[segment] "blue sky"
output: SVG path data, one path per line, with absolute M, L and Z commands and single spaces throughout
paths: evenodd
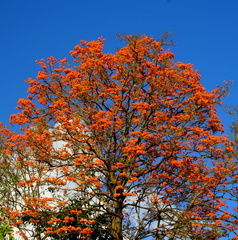
M 51 56 L 60 58 L 69 56 L 69 51 L 81 40 L 94 40 L 101 36 L 106 37 L 105 52 L 114 52 L 116 48 L 122 45 L 116 37 L 117 33 L 134 34 L 138 33 L 150 35 L 156 38 L 165 31 L 170 31 L 174 33 L 172 39 L 176 41 L 176 46 L 171 47 L 171 51 L 175 53 L 177 61 L 192 62 L 202 76 L 202 83 L 209 90 L 213 89 L 217 84 L 222 84 L 223 80 L 234 80 L 235 82 L 231 89 L 230 96 L 224 100 L 226 104 L 237 105 L 238 77 L 237 65 L 238 45 L 238 0 L 115 0 L 43 0 L 39 1 L 19 0 L 1 1 L 0 14 L 0 51 L 1 55 L 0 64 L 0 79 L 1 83 L 0 94 L 0 110 L 1 114 L 0 121 L 7 125 L 10 114 L 16 112 L 15 107 L 18 99 L 26 96 L 27 85 L 23 81 L 29 77 L 35 77 L 40 68 L 33 61 Z M 218 111 L 227 129 L 231 119 L 221 111 Z

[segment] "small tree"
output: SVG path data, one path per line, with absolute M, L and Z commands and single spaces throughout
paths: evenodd
M 230 204 L 234 206 L 233 213 L 235 216 L 235 222 L 237 225 L 238 217 L 238 184 L 237 186 L 238 180 L 238 132 L 238 107 L 236 106 L 225 106 L 225 110 L 229 115 L 233 117 L 233 120 L 230 127 L 230 139 L 233 141 L 234 145 L 234 164 L 236 167 L 233 172 L 232 175 L 232 179 L 231 177 L 228 185 L 227 183 L 226 192 L 226 198 L 230 203 Z
M 13 156 L 22 174 L 18 184 L 21 199 L 24 203 L 24 208 L 11 209 L 10 215 L 14 215 L 16 219 L 24 219 L 34 227 L 30 229 L 36 239 L 44 239 L 48 236 L 60 239 L 69 239 L 70 234 L 79 239 L 100 239 L 95 233 L 113 240 L 132 239 L 137 240 L 152 237 L 157 240 L 168 239 L 216 239 L 236 230 L 234 217 L 230 211 L 224 210 L 225 204 L 226 185 L 234 176 L 235 167 L 232 158 L 233 146 L 222 133 L 223 129 L 216 112 L 215 105 L 220 99 L 220 88 L 207 93 L 201 84 L 198 72 L 193 69 L 191 64 L 175 63 L 173 53 L 163 49 L 163 43 L 146 36 L 128 36 L 122 38 L 126 45 L 114 54 L 103 54 L 104 39 L 89 42 L 83 41 L 70 52 L 76 66 L 71 67 L 66 59 L 57 60 L 51 56 L 47 61 L 42 60 L 37 62 L 42 68 L 35 80 L 29 78 L 27 82 L 29 95 L 27 99 L 19 99 L 17 108 L 22 111 L 11 116 L 11 123 L 20 125 L 22 133 L 12 133 L 3 128 L 2 132 L 7 136 L 4 146 L 4 153 Z M 22 232 L 26 231 L 21 221 L 15 222 Z M 35 234 L 33 229 L 40 229 L 40 234 Z M 77 205 L 69 205 L 76 201 Z

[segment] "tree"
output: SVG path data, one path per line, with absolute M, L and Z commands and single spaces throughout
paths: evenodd
M 225 108 L 225 112 L 229 114 L 229 115 L 233 117 L 233 120 L 230 127 L 230 139 L 233 141 L 234 145 L 234 164 L 237 166 L 238 166 L 238 110 L 237 106 L 222 106 Z M 233 173 L 233 178 L 230 178 L 229 184 L 227 185 L 226 189 L 227 195 L 226 193 L 226 198 L 230 203 L 234 205 L 234 213 L 236 221 L 236 225 L 237 224 L 238 218 L 238 185 L 237 187 L 238 179 L 238 169 L 236 166 L 236 168 Z
M 229 181 L 234 180 L 234 173 L 237 169 L 232 158 L 233 145 L 223 133 L 223 129 L 214 107 L 220 100 L 222 88 L 207 92 L 200 82 L 200 76 L 192 65 L 174 62 L 174 54 L 164 48 L 165 42 L 159 42 L 150 37 L 128 35 L 123 37 L 125 45 L 114 54 L 103 54 L 104 38 L 89 42 L 83 41 L 71 51 L 75 66 L 71 67 L 66 59 L 57 60 L 51 56 L 47 61 L 43 59 L 37 62 L 42 69 L 35 79 L 27 79 L 29 96 L 25 99 L 19 99 L 17 108 L 21 111 L 11 116 L 11 124 L 19 124 L 21 132 L 15 133 L 3 127 L 1 131 L 4 138 L 3 153 L 12 160 L 19 177 L 17 194 L 22 203 L 21 207 L 5 206 L 15 225 L 27 239 L 27 230 L 36 239 L 68 239 L 71 234 L 80 239 L 109 239 L 114 240 L 131 239 L 138 240 L 152 237 L 157 240 L 194 239 L 215 239 L 235 231 L 237 221 L 225 202 L 226 192 L 225 188 Z M 31 225 L 30 229 L 26 226 L 26 222 Z

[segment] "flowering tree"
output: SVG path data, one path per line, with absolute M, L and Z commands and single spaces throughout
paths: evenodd
M 130 36 L 124 36 L 125 46 L 112 55 L 103 53 L 104 38 L 89 42 L 83 41 L 70 52 L 75 66 L 71 67 L 66 59 L 58 60 L 52 57 L 37 62 L 42 69 L 36 78 L 27 80 L 29 96 L 25 99 L 19 99 L 17 108 L 21 111 L 11 116 L 11 124 L 19 124 L 21 132 L 15 134 L 2 126 L 2 136 L 5 136 L 3 147 L 3 159 L 10 158 L 18 177 L 16 194 L 21 205 L 3 206 L 4 210 L 9 212 L 9 218 L 26 240 L 30 235 L 36 239 L 72 239 L 106 239 L 118 240 L 127 239 L 141 240 L 150 237 L 159 240 L 172 239 L 215 239 L 237 230 L 234 213 L 225 203 L 226 185 L 234 179 L 234 173 L 237 169 L 232 159 L 233 146 L 223 134 L 222 126 L 216 113 L 215 104 L 219 101 L 221 89 L 216 89 L 208 93 L 201 84 L 198 72 L 193 69 L 191 64 L 175 63 L 173 53 L 163 48 L 163 43 L 146 36 Z

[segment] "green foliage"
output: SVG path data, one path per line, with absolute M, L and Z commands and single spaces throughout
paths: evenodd
M 14 240 L 14 238 L 12 234 L 13 233 L 13 229 L 9 224 L 9 222 L 5 222 L 1 224 L 0 227 L 0 240 Z

